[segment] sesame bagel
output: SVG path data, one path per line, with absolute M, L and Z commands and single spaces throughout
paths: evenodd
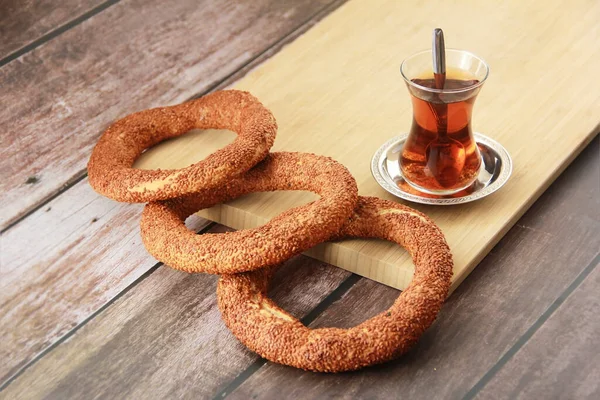
M 204 191 L 179 198 L 149 203 L 142 212 L 141 233 L 143 242 L 147 250 L 155 257 L 170 267 L 189 272 L 200 272 L 216 274 L 233 273 L 253 270 L 281 262 L 319 243 L 327 240 L 339 230 L 352 214 L 358 198 L 356 182 L 348 170 L 341 164 L 330 158 L 306 153 L 282 153 L 271 153 L 254 168 L 238 178 L 233 179 L 217 189 Z M 185 227 L 184 220 L 193 213 L 251 192 L 277 191 L 278 190 L 304 190 L 320 194 L 320 198 L 310 203 L 286 211 L 262 226 L 228 233 L 199 235 Z
M 226 90 L 212 93 L 198 99 L 174 106 L 149 109 L 129 115 L 111 125 L 100 138 L 93 151 L 88 164 L 89 184 L 100 194 L 118 201 L 138 203 L 171 198 L 222 185 L 233 178 L 247 171 L 265 157 L 273 144 L 277 129 L 276 121 L 270 111 L 266 108 L 250 93 L 236 90 Z M 144 150 L 164 140 L 181 135 L 193 129 L 209 129 L 226 129 L 236 132 L 238 136 L 234 142 L 210 155 L 205 159 L 188 167 L 175 170 L 142 170 L 131 167 Z
M 353 215 L 335 237 L 339 239 L 347 237 L 378 238 L 395 242 L 407 249 L 414 261 L 415 269 L 413 280 L 388 310 L 350 329 L 328 328 L 310 329 L 267 297 L 268 284 L 277 266 L 241 274 L 225 275 L 220 278 L 217 291 L 218 303 L 224 322 L 237 338 L 249 348 L 270 361 L 308 370 L 323 372 L 338 372 L 354 370 L 393 359 L 406 352 L 434 321 L 449 291 L 453 265 L 451 253 L 440 229 L 424 214 L 396 203 L 371 197 L 360 197 Z

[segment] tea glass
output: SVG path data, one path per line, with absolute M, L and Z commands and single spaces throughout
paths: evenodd
M 442 88 L 436 87 L 433 74 L 431 50 L 420 52 L 404 60 L 400 69 L 412 99 L 413 115 L 412 125 L 400 157 L 400 167 L 404 178 L 409 185 L 422 192 L 437 195 L 451 195 L 466 189 L 474 183 L 477 178 L 482 162 L 478 147 L 473 135 L 471 120 L 474 102 L 489 73 L 489 66 L 479 57 L 465 50 L 446 49 L 446 74 L 445 83 Z

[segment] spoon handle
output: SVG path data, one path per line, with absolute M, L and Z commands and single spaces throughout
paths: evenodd
M 437 89 L 443 89 L 445 81 L 446 75 L 445 48 L 444 37 L 442 29 L 436 28 L 433 32 L 432 44 L 433 54 L 433 67 L 434 77 Z
M 433 32 L 432 44 L 433 66 L 434 78 L 436 89 L 443 90 L 445 84 L 446 78 L 445 47 L 443 30 L 437 27 Z M 430 108 L 435 108 L 434 115 L 437 121 L 438 140 L 446 140 L 447 130 L 447 106 L 443 101 L 441 93 L 438 93 L 439 104 L 434 105 L 430 104 Z

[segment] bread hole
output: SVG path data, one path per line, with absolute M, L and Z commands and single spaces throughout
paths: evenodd
M 204 159 L 211 154 L 225 147 L 236 139 L 237 135 L 234 131 L 213 129 L 204 130 L 194 129 L 178 137 L 166 140 L 144 151 L 140 157 L 136 160 L 133 166 L 134 168 L 146 170 L 157 169 L 178 169 L 187 167 Z

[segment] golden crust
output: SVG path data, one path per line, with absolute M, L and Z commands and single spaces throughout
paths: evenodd
M 242 176 L 227 182 L 224 186 L 179 198 L 147 204 L 142 214 L 141 227 L 142 239 L 147 250 L 155 257 L 171 267 L 189 272 L 222 273 L 234 273 L 252 270 L 281 262 L 319 243 L 327 240 L 338 231 L 351 215 L 359 197 L 355 180 L 345 167 L 331 158 L 304 153 L 270 153 L 262 162 Z M 258 228 L 220 234 L 208 234 L 198 235 L 184 226 L 185 218 L 197 211 L 248 193 L 277 190 L 306 190 L 319 194 L 321 198 L 311 203 L 288 210 Z
M 359 197 L 359 202 L 353 216 L 339 232 L 338 237 L 360 237 L 379 238 L 395 242 L 406 248 L 412 256 L 415 266 L 414 278 L 408 287 L 400 295 L 390 309 L 350 329 L 329 328 L 309 329 L 294 317 L 280 308 L 267 297 L 267 285 L 276 267 L 232 275 L 225 275 L 220 278 L 217 291 L 218 303 L 223 319 L 228 327 L 241 342 L 261 356 L 271 361 L 308 370 L 323 372 L 339 372 L 359 369 L 363 367 L 387 361 L 399 356 L 408 350 L 434 321 L 449 291 L 453 264 L 450 251 L 439 228 L 423 214 L 397 203 L 370 197 Z
M 277 124 L 272 114 L 251 93 L 235 90 L 215 92 L 198 99 L 174 106 L 151 109 L 132 114 L 116 122 L 106 130 L 94 148 L 88 164 L 89 184 L 99 193 L 115 200 L 134 203 L 168 199 L 205 189 L 217 187 L 248 170 L 265 157 L 273 144 L 277 129 Z M 177 170 L 143 170 L 131 168 L 134 162 L 144 150 L 166 139 L 181 135 L 192 129 L 205 129 L 209 128 L 232 130 L 239 135 L 234 142 L 212 154 L 205 159 L 188 167 Z

